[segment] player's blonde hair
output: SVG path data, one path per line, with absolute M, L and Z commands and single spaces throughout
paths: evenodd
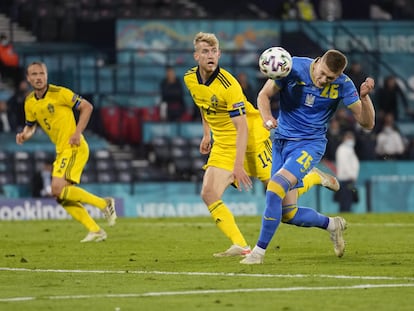
M 46 73 L 47 71 L 47 67 L 45 63 L 41 61 L 35 61 L 31 62 L 27 67 L 26 70 L 26 74 L 28 74 L 28 70 L 31 66 L 36 65 L 38 65 L 42 67 L 45 71 Z
M 215 34 L 211 33 L 208 33 L 200 32 L 195 35 L 193 42 L 195 50 L 197 49 L 197 44 L 201 42 L 205 42 L 211 46 L 215 46 L 215 47 L 219 48 L 219 42 Z
M 321 58 L 321 61 L 325 63 L 329 69 L 330 70 L 334 73 L 338 73 L 343 72 L 347 65 L 347 57 L 341 52 L 337 50 L 332 49 L 327 51 L 326 51 Z

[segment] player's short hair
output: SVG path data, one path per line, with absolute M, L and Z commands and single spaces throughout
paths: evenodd
M 217 46 L 215 47 L 219 48 L 219 42 L 215 34 L 211 33 L 208 33 L 200 32 L 196 34 L 193 41 L 194 47 L 196 50 L 196 45 L 201 42 L 205 42 L 211 46 Z
M 347 66 L 347 57 L 341 52 L 337 50 L 332 49 L 327 51 L 326 51 L 321 58 L 321 59 L 333 73 L 337 73 L 345 71 L 344 70 Z
M 47 73 L 47 67 L 45 63 L 41 61 L 34 61 L 32 62 L 27 66 L 26 71 L 26 75 L 28 72 L 28 70 L 31 66 L 36 65 L 42 66 L 45 70 Z

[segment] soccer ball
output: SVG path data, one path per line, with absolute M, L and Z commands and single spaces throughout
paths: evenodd
M 290 72 L 292 68 L 292 58 L 289 52 L 284 49 L 285 48 L 279 47 L 272 47 L 267 49 L 260 55 L 259 60 L 259 67 L 261 72 L 266 76 L 271 79 L 280 79 L 287 76 Z

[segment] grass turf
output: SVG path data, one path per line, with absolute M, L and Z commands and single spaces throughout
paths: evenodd
M 229 242 L 219 231 L 209 217 L 156 219 L 119 219 L 116 227 L 108 228 L 102 223 L 108 234 L 108 240 L 100 243 L 79 243 L 86 233 L 79 223 L 72 220 L 5 222 L 0 223 L 0 310 L 180 310 L 332 310 L 411 310 L 414 303 L 414 214 L 344 214 L 349 224 L 345 235 L 347 248 L 343 258 L 335 257 L 329 235 L 322 230 L 281 225 L 269 248 L 263 265 L 248 266 L 239 264 L 240 258 L 215 258 L 211 255 L 230 246 Z M 237 217 L 238 224 L 247 239 L 253 246 L 258 236 L 261 217 Z

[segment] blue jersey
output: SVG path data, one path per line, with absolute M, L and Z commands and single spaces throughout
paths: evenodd
M 292 140 L 311 139 L 319 139 L 324 138 L 327 130 L 327 125 L 340 103 L 348 107 L 359 100 L 359 95 L 353 82 L 347 75 L 343 74 L 334 81 L 323 88 L 319 88 L 314 85 L 311 77 L 311 73 L 314 63 L 314 59 L 303 57 L 292 57 L 293 64 L 291 72 L 288 76 L 279 80 L 274 80 L 280 91 L 280 108 L 278 120 L 278 126 L 275 131 L 275 138 L 280 138 Z

